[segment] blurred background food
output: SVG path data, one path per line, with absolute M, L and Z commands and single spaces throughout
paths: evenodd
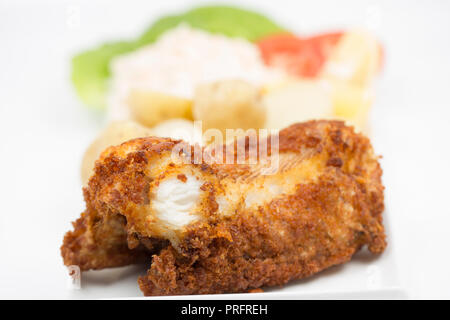
M 266 109 L 263 105 L 261 99 L 261 90 L 256 86 L 242 80 L 223 80 L 205 84 L 197 86 L 194 96 L 193 113 L 195 119 L 201 121 L 203 130 L 214 129 L 219 129 L 224 135 L 226 129 L 257 129 L 265 127 L 267 118 Z
M 271 129 L 281 129 L 295 122 L 305 120 L 325 118 L 334 118 L 333 107 L 332 92 L 325 82 L 315 79 L 299 79 L 297 80 L 290 80 L 268 89 L 263 98 L 263 103 L 267 109 L 267 119 L 266 126 Z
M 91 107 L 102 109 L 106 107 L 106 97 L 108 89 L 108 81 L 111 75 L 111 61 L 116 57 L 136 50 L 154 43 L 165 33 L 181 25 L 190 26 L 186 29 L 194 28 L 197 32 L 201 30 L 209 34 L 222 35 L 228 38 L 236 38 L 251 41 L 255 41 L 269 34 L 284 32 L 284 29 L 267 18 L 257 13 L 237 8 L 224 6 L 205 6 L 190 10 L 184 13 L 168 15 L 160 18 L 155 22 L 137 38 L 126 41 L 110 42 L 94 49 L 83 52 L 75 56 L 72 62 L 73 66 L 72 79 L 78 94 L 85 103 Z M 168 38 L 182 41 L 171 47 L 171 51 L 178 49 L 189 49 L 190 43 L 178 38 L 179 33 L 184 38 L 183 33 L 189 33 L 188 29 L 180 32 L 175 32 L 175 36 Z M 194 52 L 194 54 L 202 54 L 202 52 Z M 189 45 L 186 47 L 178 47 L 182 45 Z M 250 63 L 256 63 L 253 61 L 246 61 Z M 216 50 L 215 54 L 221 54 Z M 209 62 L 203 60 L 204 64 Z M 180 61 L 187 67 L 189 66 Z M 214 58 L 214 55 L 209 57 Z
M 83 185 L 86 184 L 93 171 L 95 162 L 103 151 L 110 146 L 119 144 L 125 141 L 136 138 L 149 136 L 153 135 L 153 131 L 150 129 L 140 125 L 133 121 L 113 121 L 108 124 L 92 143 L 88 147 L 84 154 L 81 167 L 81 176 Z
M 130 112 L 130 118 L 148 127 L 152 127 L 166 120 L 177 118 L 192 119 L 192 101 L 188 99 L 182 98 L 164 93 L 148 90 L 133 89 L 130 92 L 125 105 L 126 110 Z
M 381 68 L 382 60 L 382 47 L 374 36 L 363 30 L 336 31 L 310 36 L 299 36 L 297 31 L 290 31 L 258 13 L 238 8 L 223 6 L 207 6 L 193 9 L 181 14 L 167 16 L 159 19 L 137 39 L 107 44 L 79 54 L 73 58 L 72 79 L 79 96 L 89 107 L 103 110 L 108 122 L 117 121 L 103 132 L 93 145 L 105 147 L 107 143 L 120 143 L 131 136 L 122 133 L 129 130 L 131 121 L 137 122 L 135 128 L 145 127 L 152 130 L 152 134 L 176 138 L 181 137 L 204 144 L 211 143 L 208 139 L 194 139 L 192 133 L 199 130 L 218 129 L 224 134 L 226 129 L 281 129 L 293 123 L 314 119 L 342 119 L 367 134 L 369 112 L 374 98 L 373 83 Z M 92 145 L 84 159 L 93 161 Z M 83 180 L 88 169 L 91 165 L 83 164 Z M 193 120 L 202 123 L 195 130 Z
M 153 135 L 163 137 L 170 137 L 174 139 L 180 139 L 190 143 L 191 144 L 203 144 L 202 130 L 201 125 L 189 120 L 178 118 L 180 119 L 172 119 L 164 121 L 160 123 L 156 126 L 152 128 Z

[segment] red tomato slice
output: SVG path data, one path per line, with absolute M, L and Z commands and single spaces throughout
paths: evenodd
M 308 38 L 302 39 L 291 34 L 284 34 L 274 35 L 261 40 L 256 44 L 259 46 L 263 59 L 266 64 L 283 68 L 289 73 L 296 76 L 309 77 L 316 77 L 322 66 L 332 50 L 336 45 L 344 32 L 336 32 L 334 33 L 329 33 Z

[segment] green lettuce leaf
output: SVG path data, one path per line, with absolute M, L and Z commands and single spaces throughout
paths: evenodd
M 244 38 L 250 41 L 255 41 L 265 36 L 276 33 L 284 32 L 285 30 L 267 18 L 260 14 L 246 10 L 227 6 L 207 6 L 193 9 L 181 15 L 162 18 L 155 23 L 141 36 L 138 42 L 143 45 L 154 42 L 164 32 L 175 27 L 180 23 L 186 23 L 193 27 L 213 33 L 223 34 L 230 37 L 237 37 Z
M 87 106 L 99 109 L 104 109 L 106 104 L 105 99 L 106 93 L 108 88 L 107 81 L 110 75 L 109 64 L 110 60 L 114 57 L 134 50 L 136 46 L 134 42 L 125 42 L 118 42 L 105 44 L 98 48 L 80 53 L 72 59 L 72 81 L 78 95 Z
M 274 33 L 286 32 L 287 31 L 262 15 L 246 10 L 225 6 L 208 6 L 193 9 L 183 14 L 163 17 L 155 22 L 137 40 L 108 43 L 94 49 L 83 52 L 75 56 L 72 61 L 72 81 L 79 96 L 86 105 L 99 109 L 105 109 L 105 100 L 110 74 L 109 63 L 114 57 L 127 53 L 154 42 L 165 32 L 175 27 L 181 23 L 186 23 L 193 27 L 213 33 L 223 34 L 230 37 L 238 37 L 253 41 Z

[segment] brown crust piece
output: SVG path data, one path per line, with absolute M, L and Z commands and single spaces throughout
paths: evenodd
M 128 227 L 126 219 L 112 207 L 121 205 L 126 206 L 128 202 L 142 203 L 148 200 L 146 194 L 148 187 L 149 179 L 143 174 L 149 159 L 171 149 L 178 141 L 167 139 L 148 138 L 131 140 L 121 145 L 126 146 L 122 149 L 118 147 L 110 147 L 103 152 L 95 167 L 95 173 L 89 182 L 88 187 L 83 189 L 87 209 L 78 220 L 73 223 L 74 230 L 67 232 L 64 238 L 61 252 L 65 265 L 78 265 L 81 270 L 99 269 L 123 266 L 146 261 L 150 259 L 152 253 L 159 251 L 164 240 L 154 239 L 140 239 L 137 235 L 127 232 Z M 124 197 L 113 197 L 109 204 L 100 200 L 101 195 L 112 189 L 118 180 L 127 183 L 127 188 L 122 191 Z M 118 192 L 113 192 L 114 196 Z
M 130 251 L 127 245 L 127 234 L 125 230 L 125 220 L 123 216 L 115 215 L 102 218 L 92 211 L 85 211 L 78 220 L 73 223 L 74 231 L 66 232 L 61 250 L 65 265 L 75 265 L 79 266 L 81 270 L 100 269 L 111 267 L 117 267 L 142 262 L 149 259 L 150 253 L 139 244 L 139 248 Z
M 242 207 L 233 216 L 219 217 L 215 214 L 204 214 L 208 219 L 189 226 L 177 247 L 166 243 L 149 247 L 148 253 L 154 254 L 151 266 L 146 276 L 140 277 L 139 284 L 145 295 L 201 294 L 210 293 L 243 292 L 265 286 L 280 285 L 292 280 L 307 277 L 333 265 L 347 262 L 357 250 L 366 245 L 372 253 L 381 253 L 386 245 L 384 230 L 382 223 L 383 199 L 382 171 L 368 139 L 338 121 L 311 121 L 294 125 L 280 132 L 280 153 L 297 153 L 301 159 L 308 157 L 321 162 L 318 180 L 298 183 L 293 194 L 279 196 L 255 209 Z M 85 191 L 88 212 L 98 212 L 103 225 L 108 217 L 123 215 L 125 219 L 121 241 L 131 248 L 127 254 L 139 252 L 144 238 L 148 241 L 148 234 L 139 234 L 136 230 L 142 230 L 145 226 L 134 208 L 150 202 L 148 195 L 154 178 L 148 174 L 147 167 L 163 157 L 179 142 L 168 139 L 142 138 L 108 149 L 97 162 L 95 173 Z M 75 223 L 75 231 L 67 235 L 62 250 L 65 261 L 95 261 L 97 252 L 80 240 L 86 237 L 85 222 Z M 247 166 L 203 164 L 199 166 L 205 176 L 211 176 L 209 184 L 211 203 L 215 203 L 215 191 L 221 189 L 219 177 L 233 177 L 237 179 L 248 171 Z M 99 268 L 113 265 L 126 260 L 116 259 L 111 256 L 112 263 L 103 259 L 98 263 L 84 262 L 85 266 Z M 72 243 L 81 243 L 86 260 L 79 259 L 81 250 L 74 251 Z

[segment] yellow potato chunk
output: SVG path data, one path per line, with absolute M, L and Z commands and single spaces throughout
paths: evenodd
M 148 127 L 152 127 L 163 121 L 174 118 L 182 118 L 192 120 L 192 104 L 191 100 L 186 99 L 162 93 L 152 91 L 138 90 L 136 89 L 131 91 L 128 100 L 132 118 L 141 124 Z
M 348 123 L 354 125 L 359 130 L 367 133 L 368 119 L 370 108 L 373 102 L 373 95 L 370 88 L 354 85 L 350 83 L 336 82 L 333 85 L 333 111 L 337 118 L 348 121 Z
M 164 137 L 168 137 L 174 139 L 180 139 L 190 143 L 191 144 L 196 144 L 194 143 L 202 144 L 202 132 L 200 127 L 195 125 L 193 121 L 182 119 L 170 119 L 162 122 L 156 126 L 152 129 L 155 136 Z
M 265 87 L 264 91 L 263 102 L 267 109 L 267 120 L 266 127 L 272 129 L 281 129 L 296 122 L 301 122 L 314 119 L 338 119 L 343 120 L 357 129 L 366 133 L 369 113 L 373 100 L 372 90 L 367 87 L 358 86 L 348 82 L 340 81 L 331 81 L 324 79 L 320 80 L 292 80 Z
M 321 76 L 328 79 L 335 80 L 346 81 L 356 85 L 363 86 L 369 85 L 379 71 L 381 58 L 381 53 L 380 46 L 376 38 L 367 32 L 359 30 L 354 30 L 344 34 L 336 47 L 331 54 L 324 67 Z
M 293 80 L 288 82 L 269 88 L 263 99 L 263 103 L 267 109 L 267 120 L 266 127 L 270 129 L 281 129 L 297 122 L 301 122 L 314 119 L 332 118 L 334 116 L 333 111 L 332 98 L 331 91 L 327 83 L 316 80 Z
M 263 128 L 266 120 L 266 110 L 261 102 L 261 94 L 259 88 L 243 80 L 224 80 L 222 81 L 200 85 L 196 88 L 193 103 L 193 111 L 194 119 L 198 121 L 202 121 L 202 128 L 205 130 L 214 128 L 221 130 L 224 134 L 226 129 L 244 129 L 242 130 Z
M 95 162 L 106 148 L 113 145 L 117 145 L 128 140 L 140 137 L 150 136 L 153 134 L 151 130 L 132 121 L 117 121 L 109 124 L 91 144 L 85 152 L 82 162 L 81 171 L 81 177 L 83 185 L 86 185 L 91 175 L 92 175 Z

